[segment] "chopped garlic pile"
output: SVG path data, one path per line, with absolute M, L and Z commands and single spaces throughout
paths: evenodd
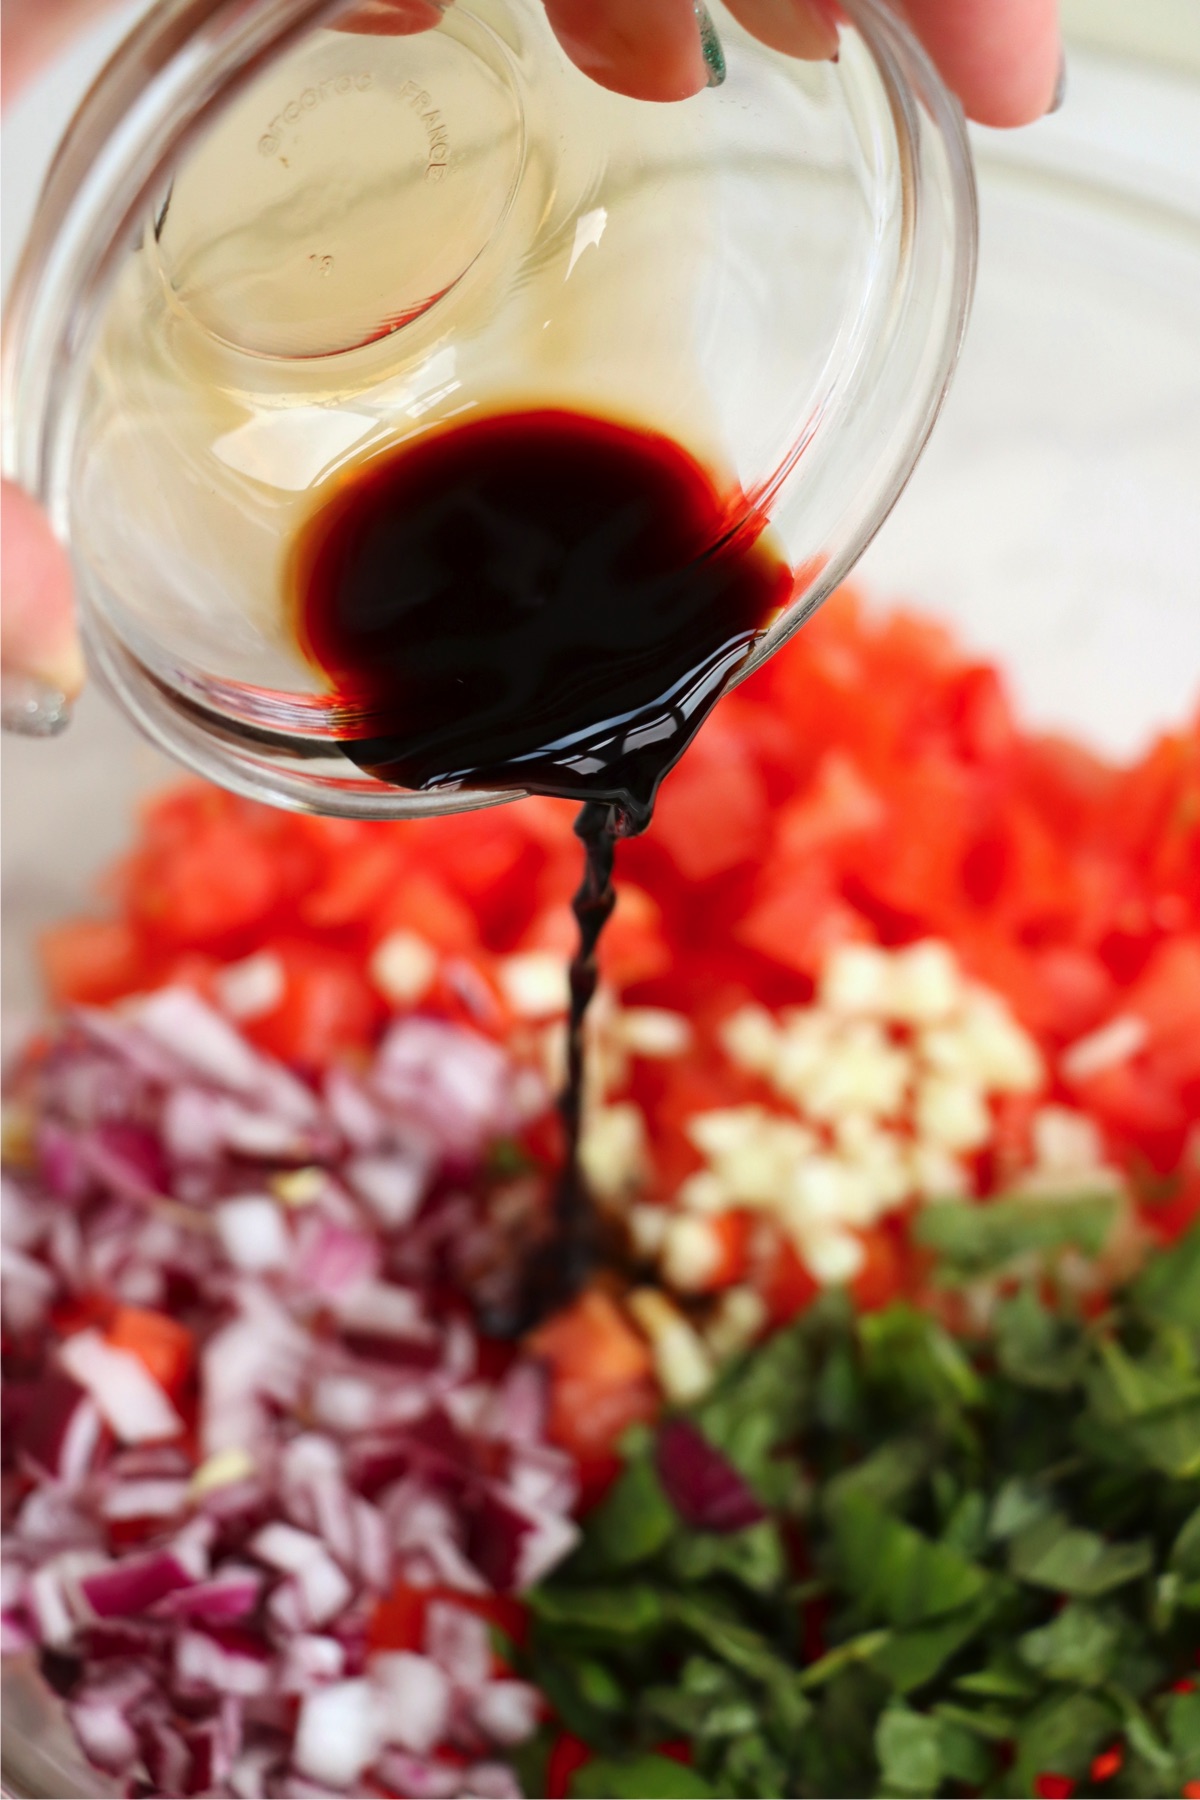
M 720 1241 L 711 1219 L 734 1210 L 756 1212 L 791 1243 L 814 1279 L 826 1286 L 853 1279 L 865 1262 L 861 1232 L 902 1206 L 973 1194 L 972 1157 L 992 1140 L 994 1099 L 1043 1092 L 1049 1079 L 1039 1050 L 998 994 L 964 977 L 948 945 L 931 940 L 900 950 L 844 945 L 828 958 L 814 1005 L 773 1014 L 759 1005 L 746 1006 L 727 1020 L 721 1037 L 732 1063 L 763 1080 L 779 1105 L 744 1105 L 696 1113 L 687 1132 L 705 1164 L 678 1189 L 679 1213 L 643 1206 L 635 1209 L 634 1238 L 656 1257 L 665 1281 L 679 1292 L 704 1291 L 721 1256 Z M 1102 1146 L 1089 1120 L 1049 1104 L 1033 1116 L 1034 1165 L 1025 1181 L 1046 1191 L 1072 1184 L 1081 1174 L 1104 1175 Z

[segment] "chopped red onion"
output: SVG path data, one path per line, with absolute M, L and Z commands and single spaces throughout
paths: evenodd
M 5 1384 L 7 1451 L 17 1498 L 5 1542 L 4 1647 L 60 1649 L 79 1664 L 67 1699 L 81 1746 L 106 1773 L 163 1794 L 326 1795 L 336 1788 L 447 1796 L 512 1791 L 502 1766 L 462 1760 L 517 1741 L 536 1725 L 537 1696 L 494 1670 L 487 1624 L 448 1591 L 486 1598 L 500 1562 L 506 1591 L 527 1582 L 573 1545 L 574 1469 L 546 1440 L 546 1373 L 517 1360 L 499 1384 L 480 1373 L 475 1331 L 446 1301 L 459 1247 L 476 1224 L 477 1202 L 456 1182 L 491 1136 L 517 1119 L 513 1070 L 503 1049 L 475 1033 L 434 1020 L 400 1020 L 366 1075 L 330 1074 L 320 1095 L 256 1050 L 195 993 L 168 988 L 112 1012 L 82 1010 L 31 1069 L 37 1163 L 5 1176 L 5 1326 L 21 1333 L 29 1377 Z M 97 1322 L 56 1343 L 48 1318 L 78 1314 L 95 1296 L 172 1313 L 194 1331 L 198 1387 L 174 1403 L 138 1357 L 111 1344 Z M 396 1580 L 440 1590 L 428 1607 L 425 1651 L 371 1648 L 371 1617 Z
M 378 1753 L 381 1744 L 377 1695 L 371 1683 L 362 1677 L 317 1689 L 301 1701 L 293 1754 L 298 1771 L 316 1781 L 344 1790 L 359 1780 Z
M 55 1275 L 40 1263 L 17 1248 L 6 1246 L 0 1271 L 5 1321 L 9 1329 L 18 1335 L 35 1330 L 46 1318 L 56 1287 Z
M 59 1351 L 59 1362 L 64 1371 L 90 1393 L 103 1418 L 118 1437 L 130 1443 L 175 1437 L 183 1428 L 183 1422 L 165 1393 L 149 1374 L 141 1361 L 129 1351 L 113 1348 L 95 1329 L 87 1329 L 64 1341 Z
M 283 1215 L 277 1202 L 268 1195 L 245 1194 L 223 1202 L 215 1211 L 216 1230 L 230 1263 L 243 1272 L 258 1273 L 280 1268 L 287 1264 L 292 1248 Z
M 518 1680 L 499 1679 L 489 1682 L 475 1698 L 473 1710 L 474 1722 L 485 1738 L 498 1745 L 509 1746 L 522 1742 L 536 1730 L 542 1710 L 542 1702 L 537 1690 L 529 1684 Z
M 189 1498 L 189 1483 L 185 1480 L 164 1478 L 148 1479 L 118 1481 L 101 1498 L 99 1508 L 102 1517 L 111 1521 L 121 1520 L 162 1519 L 173 1517 L 183 1508 Z
M 377 1713 L 381 1740 L 423 1757 L 444 1739 L 450 1718 L 452 1688 L 447 1672 L 429 1657 L 409 1652 L 388 1652 L 375 1655 L 369 1665 L 370 1679 L 376 1693 Z
M 121 1706 L 112 1701 L 99 1700 L 90 1694 L 86 1699 L 69 1705 L 66 1711 L 84 1754 L 101 1770 L 112 1775 L 122 1775 L 128 1771 L 138 1754 L 137 1737 Z
M 397 1230 L 409 1224 L 415 1216 L 428 1189 L 431 1173 L 428 1159 L 397 1152 L 389 1155 L 363 1155 L 353 1158 L 346 1166 L 346 1178 L 353 1190 L 362 1198 L 381 1225 L 388 1230 Z
M 165 1595 L 155 1608 L 159 1614 L 174 1619 L 186 1619 L 209 1625 L 224 1625 L 242 1621 L 255 1610 L 262 1592 L 264 1579 L 260 1571 L 247 1565 L 228 1563 L 209 1579 L 176 1589 Z
M 145 1612 L 176 1589 L 191 1586 L 199 1577 L 194 1565 L 188 1566 L 182 1557 L 169 1551 L 159 1551 L 140 1557 L 127 1557 L 115 1566 L 86 1577 L 80 1582 L 80 1591 L 92 1614 L 98 1619 L 123 1618 Z
M 544 1446 L 549 1406 L 549 1381 L 545 1366 L 537 1362 L 518 1362 L 508 1370 L 494 1398 L 488 1422 L 491 1433 L 515 1446 Z
M 214 1693 L 245 1697 L 269 1692 L 273 1684 L 273 1664 L 261 1640 L 227 1630 L 222 1633 L 185 1628 L 174 1640 L 174 1682 L 178 1693 L 195 1696 Z
M 360 1287 L 375 1280 L 379 1272 L 380 1250 L 377 1239 L 364 1231 L 352 1230 L 310 1213 L 301 1223 L 291 1272 L 297 1283 L 314 1294 L 350 1303 Z
M 345 1671 L 346 1657 L 344 1646 L 333 1636 L 300 1632 L 289 1639 L 284 1648 L 277 1684 L 281 1693 L 302 1695 L 323 1684 L 339 1679 Z
M 455 1800 L 463 1791 L 465 1771 L 458 1764 L 416 1756 L 400 1751 L 385 1749 L 378 1759 L 377 1769 L 379 1777 L 387 1792 L 404 1797 L 408 1800 Z
M 80 1482 L 93 1464 L 100 1446 L 103 1424 L 98 1407 L 78 1382 L 59 1370 L 51 1369 L 38 1380 L 27 1384 L 8 1383 L 5 1392 L 5 1433 L 12 1433 L 27 1461 L 68 1483 Z
M 488 1682 L 492 1666 L 492 1648 L 488 1625 L 478 1614 L 448 1601 L 431 1602 L 426 1611 L 425 1646 L 428 1655 L 448 1676 L 454 1688 L 466 1693 L 474 1693 Z
M 467 1782 L 462 1791 L 474 1800 L 522 1800 L 522 1791 L 513 1771 L 508 1765 L 492 1761 L 474 1763 L 468 1771 Z
M 676 1417 L 664 1423 L 659 1432 L 656 1449 L 656 1468 L 668 1497 L 686 1523 L 694 1528 L 723 1533 L 737 1532 L 766 1518 L 765 1510 L 739 1472 L 690 1421 Z

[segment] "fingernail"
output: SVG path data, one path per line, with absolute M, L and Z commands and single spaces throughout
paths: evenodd
M 723 84 L 727 71 L 723 51 L 713 22 L 702 0 L 694 0 L 694 9 L 700 33 L 702 52 L 708 72 L 708 88 L 716 88 Z
M 72 702 L 64 691 L 29 675 L 5 671 L 0 677 L 0 726 L 5 731 L 29 737 L 49 737 L 57 735 L 67 728 L 72 716 Z
M 1052 99 L 1047 110 L 1047 116 L 1059 112 L 1065 100 L 1067 83 L 1067 67 L 1065 53 L 1061 56 L 1058 76 Z

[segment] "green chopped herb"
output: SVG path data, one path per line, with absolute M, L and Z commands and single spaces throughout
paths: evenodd
M 1094 1257 L 1104 1248 L 1116 1221 L 1119 1203 L 1111 1192 L 1050 1199 L 1017 1196 L 995 1199 L 982 1206 L 972 1201 L 952 1202 L 924 1209 L 915 1219 L 912 1232 L 917 1242 L 942 1258 L 940 1277 L 949 1283 L 997 1270 L 1031 1254 L 1043 1258 L 1070 1248 Z
M 1191 1673 L 1200 1636 L 1200 1445 L 1193 1435 L 1200 1396 L 1200 1330 L 1188 1310 L 1200 1260 L 1185 1244 L 1091 1323 L 1025 1289 L 998 1305 L 991 1337 L 965 1341 L 905 1304 L 857 1320 L 843 1303 L 829 1300 L 733 1363 L 690 1417 L 754 1487 L 771 1516 L 739 1532 L 696 1531 L 677 1514 L 656 1476 L 654 1431 L 627 1433 L 624 1474 L 585 1521 L 583 1545 L 531 1598 L 532 1630 L 524 1670 L 594 1757 L 573 1779 L 576 1796 L 959 1796 L 969 1793 L 1019 1800 L 1047 1773 L 1086 1786 L 1095 1755 L 1117 1745 L 1121 1771 L 1096 1792 L 1124 1796 L 1177 1794 L 1200 1777 L 1200 1693 L 1175 1687 Z M 1049 1251 L 1100 1231 L 1095 1201 L 1054 1203 L 1055 1230 L 1041 1217 L 1048 1203 L 1004 1202 L 986 1257 Z M 963 1266 L 991 1266 L 958 1223 L 949 1228 Z M 687 1765 L 661 1752 L 686 1744 Z M 528 1750 L 520 1767 L 542 1767 Z

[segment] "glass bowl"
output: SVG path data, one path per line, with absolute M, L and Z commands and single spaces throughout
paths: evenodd
M 790 603 L 764 625 L 733 680 L 774 650 L 847 572 L 892 506 L 919 454 L 948 386 L 969 308 L 977 233 L 972 175 L 962 118 L 919 48 L 880 0 L 848 0 L 839 61 L 809 64 L 767 49 L 716 3 L 709 89 L 668 107 L 600 89 L 566 61 L 536 0 L 456 0 L 428 30 L 386 37 L 330 27 L 331 0 L 163 0 L 116 53 L 76 116 L 55 161 L 9 304 L 7 467 L 46 502 L 73 555 L 91 666 L 150 738 L 193 767 L 238 790 L 285 805 L 385 819 L 513 797 L 444 780 L 422 793 L 387 785 L 355 768 L 338 743 L 376 734 L 302 652 L 288 559 L 298 536 L 353 466 L 468 416 L 560 408 L 667 435 L 704 466 L 738 518 L 769 519 L 772 540 L 795 577 Z

